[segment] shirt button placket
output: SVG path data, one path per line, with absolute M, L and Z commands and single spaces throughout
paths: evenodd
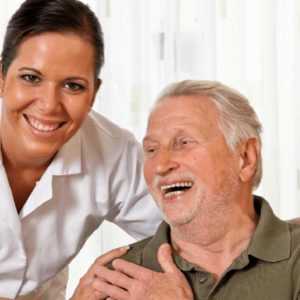
M 204 284 L 207 280 L 208 279 L 207 276 L 203 275 L 200 275 L 199 278 L 199 282 L 202 284 Z
M 207 297 L 209 293 L 209 286 L 207 286 L 208 276 L 208 275 L 203 272 L 197 272 L 195 279 L 195 290 L 197 298 L 195 299 L 207 299 Z

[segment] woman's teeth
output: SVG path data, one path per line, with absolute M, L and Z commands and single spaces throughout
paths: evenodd
M 46 124 L 42 122 L 41 121 L 31 117 L 28 117 L 26 118 L 29 124 L 35 129 L 42 132 L 50 132 L 54 131 L 60 127 L 61 123 Z

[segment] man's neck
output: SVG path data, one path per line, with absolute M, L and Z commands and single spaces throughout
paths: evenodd
M 171 227 L 171 238 L 173 246 L 176 252 L 182 257 L 193 264 L 197 265 L 211 273 L 218 279 L 232 263 L 248 246 L 255 230 L 257 223 L 257 217 L 252 204 L 248 210 L 242 213 L 244 210 L 238 209 L 234 209 L 229 213 L 222 214 L 219 218 L 214 219 L 209 217 L 184 225 Z

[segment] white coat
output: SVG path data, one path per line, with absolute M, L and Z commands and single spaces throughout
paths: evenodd
M 152 234 L 160 221 L 160 215 L 151 197 L 147 193 L 142 173 L 142 160 L 140 146 L 129 132 L 116 126 L 99 114 L 91 111 L 80 129 L 59 151 L 35 187 L 20 213 L 17 213 L 5 170 L 0 155 L 0 297 L 14 298 L 19 295 L 27 294 L 35 289 L 62 269 L 78 252 L 91 233 L 106 219 L 118 225 L 134 237 L 139 238 Z

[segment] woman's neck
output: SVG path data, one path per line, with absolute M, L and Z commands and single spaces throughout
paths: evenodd
M 2 162 L 5 168 L 8 180 L 13 196 L 16 208 L 19 213 L 33 190 L 35 186 L 37 181 L 39 181 L 49 164 L 41 163 L 40 164 L 35 161 L 35 164 L 33 164 L 32 160 L 26 160 L 21 157 L 21 155 L 16 155 L 15 151 L 7 151 L 4 145 L 1 145 Z

